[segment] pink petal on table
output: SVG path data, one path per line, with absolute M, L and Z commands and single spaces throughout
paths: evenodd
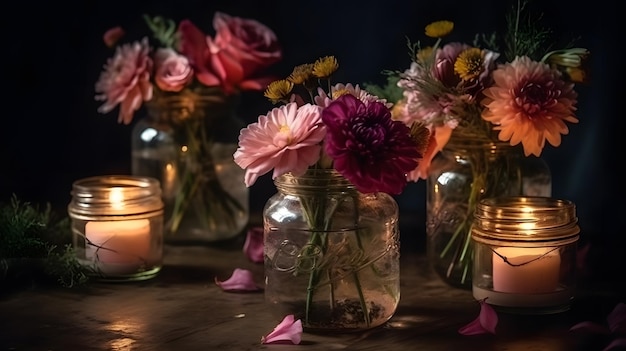
M 569 329 L 571 331 L 579 331 L 588 333 L 593 334 L 610 334 L 610 333 L 609 329 L 605 326 L 594 322 L 589 321 L 585 321 L 576 324 Z
M 607 317 L 607 321 L 609 328 L 612 333 L 619 334 L 626 334 L 626 304 L 622 303 L 618 303 L 612 311 Z
M 251 271 L 243 269 L 235 268 L 231 277 L 225 281 L 219 281 L 215 276 L 215 283 L 219 286 L 225 291 L 254 291 L 261 290 L 254 281 L 253 276 Z
M 619 338 L 614 340 L 608 345 L 602 350 L 604 351 L 613 351 L 622 350 L 626 349 L 626 338 Z
M 495 334 L 495 329 L 497 325 L 498 321 L 498 316 L 494 309 L 490 305 L 485 302 L 485 299 L 479 301 L 480 305 L 480 312 L 477 318 L 468 324 L 460 328 L 458 332 L 463 335 L 475 335 L 488 333 Z
M 264 247 L 263 243 L 264 237 L 263 227 L 253 227 L 248 230 L 246 238 L 244 243 L 243 250 L 250 261 L 257 263 L 264 263 Z
M 300 344 L 303 330 L 301 320 L 295 320 L 294 315 L 287 315 L 280 324 L 277 325 L 272 332 L 265 336 L 261 337 L 261 343 L 266 344 L 281 341 L 289 341 L 294 344 Z

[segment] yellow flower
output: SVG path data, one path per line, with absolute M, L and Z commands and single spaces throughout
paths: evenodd
M 431 23 L 425 27 L 425 32 L 426 36 L 433 38 L 441 38 L 451 33 L 454 27 L 454 23 L 450 21 L 443 20 L 441 21 L 437 21 Z
M 333 56 L 325 56 L 327 57 L 320 58 L 314 63 L 313 68 L 313 75 L 318 78 L 329 78 L 338 68 L 338 64 L 337 59 Z
M 341 89 L 335 90 L 332 94 L 332 99 L 334 100 L 340 97 L 341 96 L 351 94 L 354 96 L 356 96 L 358 99 L 358 96 L 354 95 L 350 90 L 343 88 L 345 89 Z
M 282 101 L 287 102 L 289 99 L 289 95 L 293 89 L 294 83 L 290 81 L 285 79 L 274 81 L 269 84 L 264 93 L 264 96 L 271 100 L 274 105 Z
M 406 99 L 401 99 L 395 103 L 391 109 L 391 113 L 393 121 L 394 120 L 402 120 L 404 113 L 404 109 L 406 105 Z
M 419 62 L 424 63 L 428 62 L 431 58 L 432 58 L 434 49 L 430 46 L 423 48 L 418 51 L 416 57 Z
M 287 79 L 295 84 L 304 84 L 312 78 L 314 78 L 313 73 L 314 64 L 303 64 L 295 67 L 290 75 Z
M 543 57 L 542 61 L 547 63 L 551 65 L 556 65 L 566 67 L 572 67 L 577 68 L 581 66 L 586 60 L 590 54 L 588 50 L 583 48 L 570 48 L 572 49 L 557 50 L 550 52 Z
M 559 70 L 566 75 L 567 78 L 573 82 L 578 83 L 586 83 L 588 80 L 586 63 L 590 54 L 588 50 L 583 48 L 572 48 L 570 49 L 558 50 L 550 52 L 543 57 L 541 61 L 548 63 L 551 67 Z
M 569 80 L 575 83 L 587 83 L 589 80 L 588 74 L 586 70 L 579 68 L 569 67 L 565 67 L 564 70 L 565 75 L 566 75 Z
M 454 64 L 454 70 L 460 77 L 464 81 L 472 81 L 478 79 L 479 76 L 482 70 L 484 54 L 482 52 L 479 48 L 470 48 L 461 52 L 457 58 Z
M 411 124 L 410 130 L 411 138 L 416 142 L 418 151 L 422 157 L 425 154 L 426 150 L 429 145 L 430 137 L 430 130 L 426 126 L 426 125 L 418 121 Z

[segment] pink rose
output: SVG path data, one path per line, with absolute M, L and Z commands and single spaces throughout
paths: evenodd
M 180 52 L 189 58 L 190 62 L 196 73 L 197 79 L 203 84 L 209 86 L 220 85 L 226 94 L 234 93 L 236 89 L 249 90 L 263 90 L 274 78 L 257 76 L 261 71 L 282 58 L 282 53 L 278 45 L 275 34 L 267 27 L 256 21 L 229 16 L 218 12 L 214 18 L 214 25 L 216 32 L 215 39 L 207 36 L 188 20 L 182 20 L 179 26 L 180 42 Z
M 94 98 L 105 103 L 98 108 L 99 113 L 108 113 L 120 104 L 118 122 L 128 124 L 132 121 L 134 112 L 140 107 L 143 101 L 149 101 L 152 97 L 152 86 L 149 80 L 153 63 L 149 55 L 149 47 L 147 37 L 140 42 L 136 42 L 117 47 L 115 55 L 107 61 L 105 68 L 95 85 L 96 92 L 101 93 Z
M 215 40 L 215 44 L 221 49 L 226 51 L 241 64 L 244 70 L 244 75 L 248 77 L 253 75 L 257 72 L 264 69 L 277 62 L 282 58 L 282 53 L 277 40 L 275 33 L 266 26 L 255 20 L 229 16 L 225 13 L 217 12 L 214 16 L 213 24 L 216 31 Z
M 162 48 L 157 50 L 155 57 L 155 81 L 157 86 L 161 89 L 165 91 L 179 92 L 193 79 L 193 70 L 190 65 L 188 59 L 184 56 L 178 54 L 177 52 L 170 48 Z
M 209 86 L 215 86 L 220 85 L 220 81 L 213 69 L 211 61 L 212 56 L 209 50 L 207 42 L 208 37 L 189 20 L 182 20 L 179 25 L 178 31 L 179 35 L 179 52 L 188 58 L 198 80 L 203 84 Z

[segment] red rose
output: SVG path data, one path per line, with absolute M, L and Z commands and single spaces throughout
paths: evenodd
M 227 94 L 232 93 L 237 89 L 248 90 L 263 90 L 273 78 L 259 76 L 262 70 L 282 59 L 282 53 L 274 32 L 264 25 L 254 20 L 234 17 L 219 12 L 214 15 L 213 25 L 216 32 L 215 39 L 208 36 L 201 31 L 189 20 L 182 20 L 179 26 L 180 40 L 180 52 L 188 57 L 196 73 L 197 79 L 203 84 L 209 86 L 220 85 Z

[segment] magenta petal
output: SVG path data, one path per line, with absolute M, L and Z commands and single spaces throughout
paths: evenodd
M 474 320 L 468 324 L 462 327 L 458 330 L 459 333 L 463 335 L 473 335 L 484 334 L 488 332 L 482 327 L 480 323 L 480 319 L 479 317 Z
M 495 329 L 498 323 L 498 316 L 496 312 L 491 305 L 485 302 L 486 299 L 480 301 L 481 309 L 478 317 L 480 321 L 481 326 L 487 331 L 492 334 L 495 334 Z
M 295 344 L 300 344 L 303 330 L 301 320 L 294 321 L 295 319 L 294 315 L 287 315 L 280 324 L 277 325 L 272 332 L 265 336 L 261 337 L 261 343 L 266 344 L 275 342 L 280 341 L 289 341 Z
M 475 320 L 464 326 L 459 329 L 458 332 L 463 335 L 473 335 L 484 334 L 488 333 L 495 334 L 495 329 L 497 325 L 498 321 L 498 317 L 496 312 L 490 305 L 485 302 L 485 299 L 479 301 L 481 307 L 479 315 Z
M 626 334 L 626 304 L 622 303 L 618 303 L 613 310 L 607 317 L 607 320 L 609 328 L 612 333 L 621 334 Z
M 626 338 L 619 338 L 614 340 L 602 350 L 605 351 L 622 350 L 626 349 Z
M 580 331 L 589 333 L 594 334 L 608 334 L 611 332 L 604 326 L 593 322 L 587 321 L 583 322 L 581 322 L 576 324 L 569 329 L 571 331 Z
M 246 255 L 252 262 L 259 263 L 264 263 L 264 253 L 263 238 L 264 233 L 262 227 L 253 227 L 248 230 L 246 238 L 244 243 L 243 250 Z
M 228 280 L 224 281 L 218 281 L 217 276 L 215 279 L 215 283 L 219 286 L 225 291 L 254 291 L 261 290 L 254 281 L 253 276 L 251 271 L 243 269 L 236 268 L 233 272 L 232 276 Z

